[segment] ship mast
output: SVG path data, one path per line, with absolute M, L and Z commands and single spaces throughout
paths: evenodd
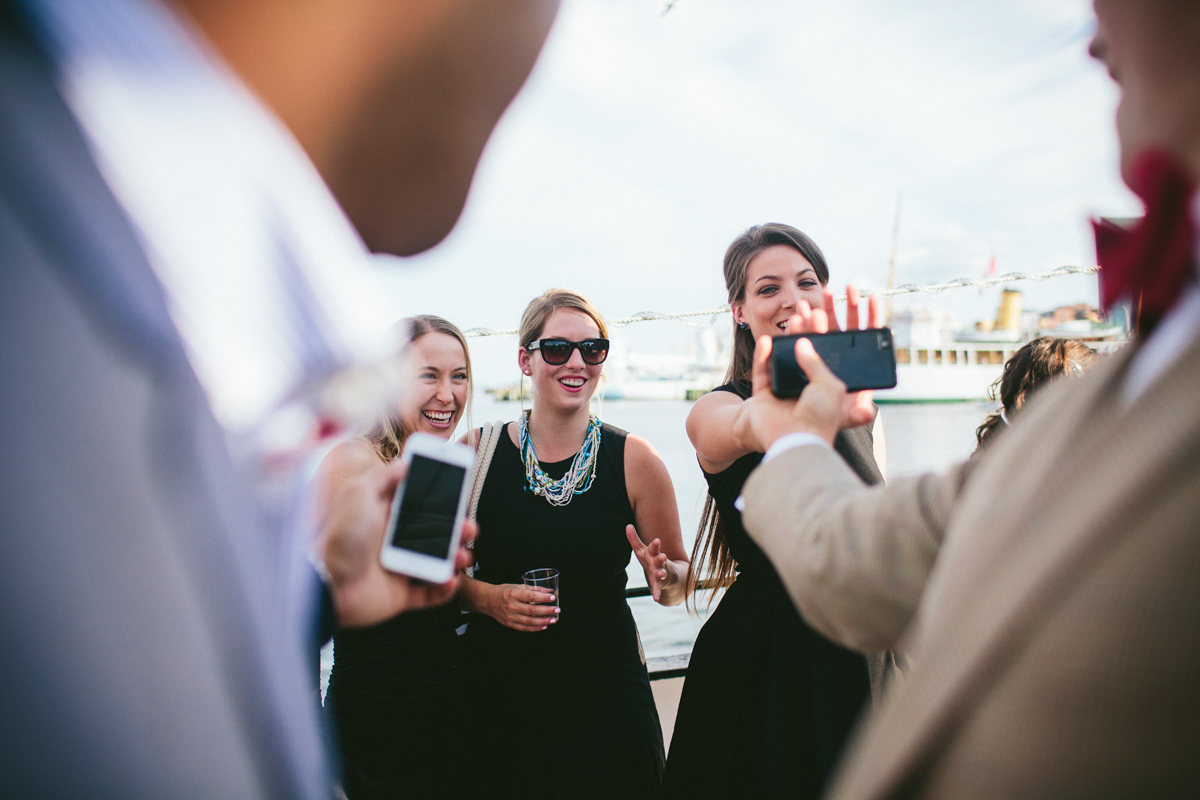
M 892 244 L 887 285 L 887 289 L 891 290 L 895 288 L 901 207 L 901 195 L 898 190 L 897 194 Z M 886 300 L 886 325 L 890 327 L 892 319 L 892 298 L 890 294 Z

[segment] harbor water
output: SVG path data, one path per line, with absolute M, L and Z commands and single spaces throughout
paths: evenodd
M 887 450 L 887 472 L 888 478 L 943 469 L 969 456 L 975 445 L 974 431 L 993 407 L 989 404 L 971 403 L 883 405 L 881 415 Z M 684 401 L 626 401 L 608 400 L 593 405 L 603 420 L 648 440 L 664 460 L 672 476 L 681 519 L 685 547 L 691 551 L 707 487 L 683 425 L 692 403 Z M 706 593 L 702 594 L 699 613 L 686 611 L 684 606 L 663 608 L 648 598 L 635 598 L 630 601 L 647 658 L 688 653 L 709 609 L 715 609 L 719 596 L 705 609 Z M 507 421 L 515 419 L 522 409 L 519 402 L 500 402 L 481 392 L 476 396 L 471 415 L 475 426 L 486 421 Z M 629 586 L 645 586 L 645 579 L 637 560 L 630 558 Z M 322 690 L 326 684 L 332 660 L 331 645 L 322 652 Z

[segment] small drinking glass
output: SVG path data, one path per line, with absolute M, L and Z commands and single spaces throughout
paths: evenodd
M 559 570 L 551 568 L 542 568 L 527 571 L 522 576 L 524 585 L 539 588 L 548 589 L 552 592 L 553 599 L 544 604 L 556 606 L 559 602 Z M 557 613 L 553 619 L 558 620 Z

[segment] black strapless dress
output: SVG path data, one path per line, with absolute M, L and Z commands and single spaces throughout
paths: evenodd
M 751 471 L 761 462 L 762 454 L 746 454 L 720 474 L 705 474 L 732 555 L 739 565 L 737 577 L 697 636 L 680 700 L 663 785 L 663 797 L 691 800 L 710 798 L 818 798 L 871 692 L 866 657 L 833 643 L 811 629 L 799 615 L 767 557 L 748 536 L 733 505 Z M 867 483 L 883 480 L 873 459 L 870 428 L 857 428 L 840 434 L 835 448 Z M 717 389 L 748 395 L 729 383 Z
M 475 796 L 491 798 L 657 798 L 664 758 L 661 728 L 630 609 L 625 599 L 626 569 L 632 554 L 624 528 L 634 521 L 624 474 L 625 432 L 603 424 L 596 476 L 591 487 L 560 508 L 527 491 L 521 454 L 506 432 L 501 435 L 479 502 L 476 578 L 494 584 L 521 583 L 524 571 L 551 567 L 560 570 L 560 621 L 544 631 L 529 633 L 510 629 L 485 616 L 473 615 L 466 635 L 460 671 L 465 702 L 464 739 L 470 754 L 466 777 Z M 571 463 L 567 460 L 541 466 L 553 478 L 562 477 Z

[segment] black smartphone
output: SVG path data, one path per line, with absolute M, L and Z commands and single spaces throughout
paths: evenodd
M 834 374 L 846 384 L 848 391 L 893 388 L 897 383 L 895 355 L 891 330 L 887 328 L 870 329 L 782 336 L 774 338 L 771 357 L 772 391 L 777 397 L 788 398 L 799 397 L 808 380 L 797 363 L 795 356 L 795 341 L 802 337 L 811 341 L 817 353 Z

